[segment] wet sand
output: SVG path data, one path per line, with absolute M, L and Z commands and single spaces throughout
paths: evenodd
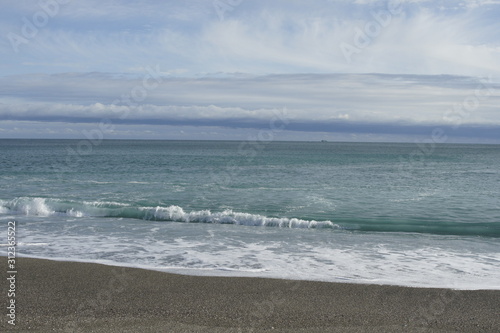
M 444 289 L 409 288 L 405 287 L 249 278 L 186 276 L 146 270 L 83 263 L 17 258 L 16 302 L 16 327 L 8 324 L 7 310 L 4 306 L 0 330 L 40 332 L 311 332 L 500 332 L 500 290 L 457 291 Z M 9 287 L 4 277 L 2 291 Z

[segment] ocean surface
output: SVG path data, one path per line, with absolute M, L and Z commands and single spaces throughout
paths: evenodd
M 302 142 L 234 141 L 104 141 L 90 140 L 0 140 L 0 217 L 5 235 L 0 242 L 6 255 L 7 222 L 16 220 L 17 256 L 100 263 L 198 275 L 245 276 L 463 289 L 500 289 L 500 145 L 490 145 Z

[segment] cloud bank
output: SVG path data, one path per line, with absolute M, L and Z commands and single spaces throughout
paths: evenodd
M 359 1 L 248 1 L 96 1 L 47 0 L 36 3 L 26 0 L 8 4 L 0 15 L 0 55 L 3 60 L 0 66 L 0 137 L 16 137 L 32 131 L 36 137 L 78 135 L 64 129 L 61 123 L 77 132 L 104 119 L 124 128 L 119 137 L 127 137 L 127 127 L 137 137 L 172 138 L 161 134 L 159 127 L 145 136 L 143 129 L 148 126 L 168 126 L 183 139 L 186 132 L 200 139 L 199 133 L 219 133 L 204 138 L 221 139 L 225 128 L 232 138 L 240 138 L 237 129 L 251 130 L 266 127 L 277 111 L 287 109 L 287 139 L 315 139 L 327 135 L 351 141 L 356 134 L 367 140 L 410 140 L 439 127 L 462 141 L 498 140 L 500 64 L 500 1 L 425 1 L 421 0 Z

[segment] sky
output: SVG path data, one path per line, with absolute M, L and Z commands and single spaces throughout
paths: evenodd
M 18 0 L 1 2 L 0 18 L 0 138 L 147 139 L 258 140 L 314 140 L 386 142 L 433 142 L 500 143 L 500 0 L 402 0 L 380 1 L 358 0 L 163 0 L 84 0 Z

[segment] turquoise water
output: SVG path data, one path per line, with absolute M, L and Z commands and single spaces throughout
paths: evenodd
M 436 145 L 361 143 L 299 142 L 145 141 L 0 140 L 0 218 L 4 221 L 15 219 L 18 224 L 19 253 L 26 256 L 99 262 L 194 274 L 262 276 L 317 280 L 450 287 L 466 289 L 499 289 L 500 187 L 500 145 Z

